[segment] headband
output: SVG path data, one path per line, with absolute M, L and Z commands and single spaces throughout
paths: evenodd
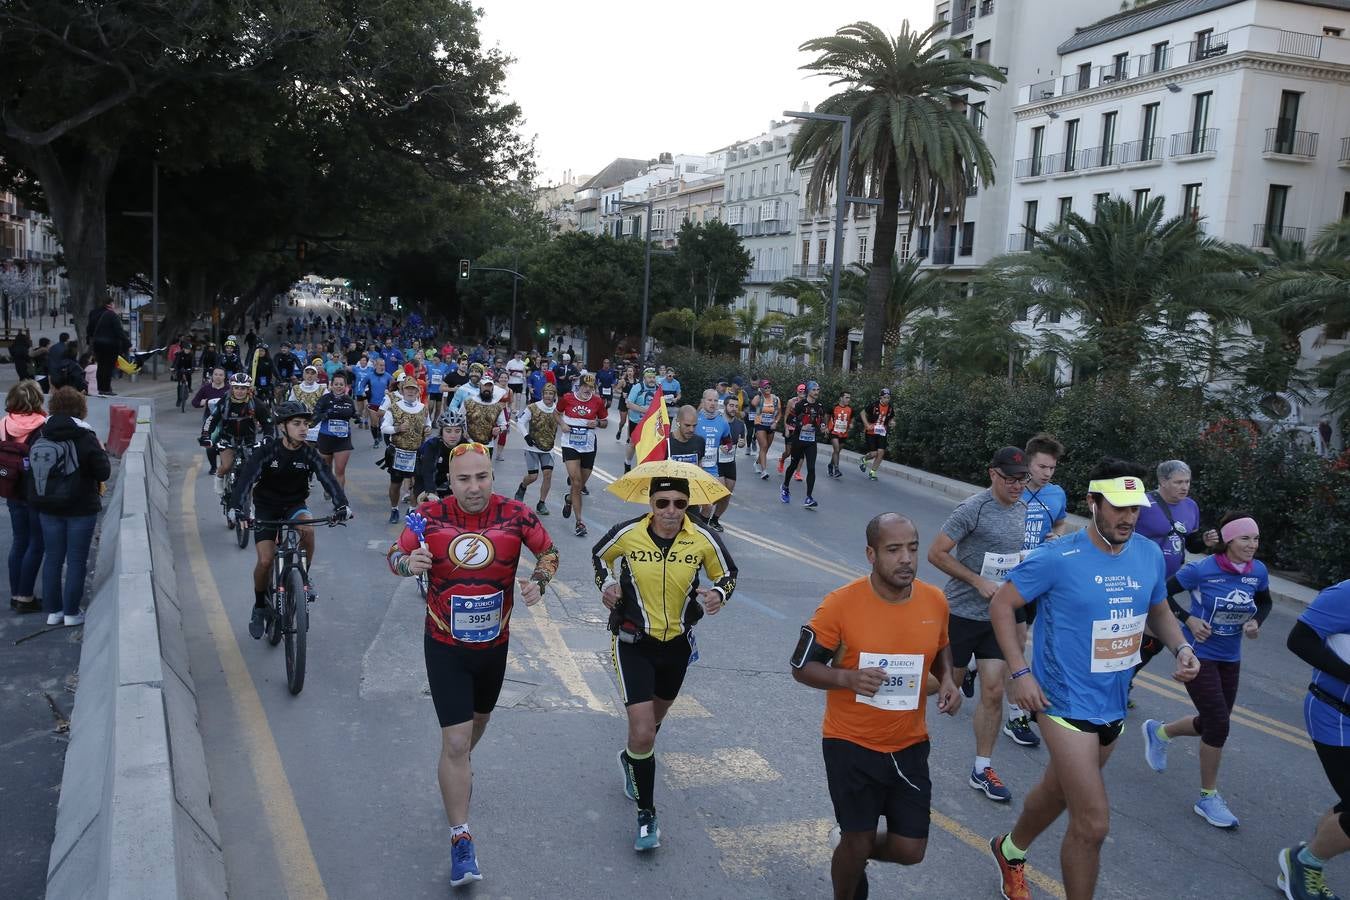
M 1256 521 L 1248 516 L 1231 521 L 1223 526 L 1220 531 L 1221 540 L 1226 544 L 1238 537 L 1245 536 L 1259 536 L 1259 529 Z

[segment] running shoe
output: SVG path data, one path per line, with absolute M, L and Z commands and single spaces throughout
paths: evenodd
M 388 524 L 397 524 L 399 520 L 399 516 L 398 509 L 395 507 L 391 508 L 389 517 Z
M 1157 736 L 1156 732 L 1163 724 L 1160 720 L 1148 719 L 1142 724 L 1141 728 L 1145 742 L 1145 756 L 1147 764 L 1153 771 L 1161 773 L 1167 769 L 1167 751 L 1168 743 Z
M 1340 900 L 1325 883 L 1324 869 L 1303 864 L 1297 857 L 1307 842 L 1301 842 L 1297 847 L 1281 849 L 1277 857 L 1280 872 L 1277 878 L 1277 886 L 1289 900 Z
M 968 668 L 963 678 L 961 686 L 962 692 L 966 698 L 973 698 L 975 693 L 975 682 L 977 671 L 973 668 Z
M 518 502 L 523 501 L 526 494 L 526 487 L 524 484 L 520 484 L 517 489 L 514 495 L 514 499 Z
M 655 812 L 647 810 L 639 810 L 638 817 L 638 828 L 637 835 L 634 845 L 634 849 L 640 852 L 660 848 L 660 831 Z
M 1031 900 L 1031 893 L 1026 881 L 1024 869 L 1026 860 L 1009 860 L 1003 855 L 1002 846 L 1005 835 L 999 835 L 990 840 L 989 847 L 999 869 L 1001 878 L 1000 895 L 1007 900 Z
M 780 498 L 782 503 L 786 504 L 790 503 L 790 492 L 787 486 L 782 486 L 780 489 Z
M 719 533 L 724 533 L 724 528 L 717 516 L 714 516 L 709 518 L 707 523 L 709 528 Z
M 753 465 L 754 472 L 756 475 L 760 475 L 764 474 L 763 470 L 760 466 L 757 461 Z
M 859 462 L 859 466 L 860 472 L 866 473 L 867 469 L 866 468 L 866 461 L 864 460 Z
M 564 519 L 571 517 L 572 509 L 572 505 L 570 491 L 564 496 L 562 514 Z
M 1202 795 L 1193 808 L 1194 812 L 1203 818 L 1211 825 L 1218 828 L 1234 828 L 1238 826 L 1239 821 L 1230 810 L 1220 794 L 1216 792 L 1209 795 Z
M 538 514 L 548 516 L 550 513 L 545 503 L 542 501 L 537 502 L 535 508 Z
M 452 859 L 451 878 L 451 886 L 457 887 L 472 881 L 481 881 L 482 877 L 477 864 L 475 850 L 472 837 L 466 833 L 452 840 L 451 855 Z
M 47 615 L 46 624 L 49 626 L 58 626 L 63 624 L 64 618 L 63 614 L 59 612 L 53 613 Z
M 590 494 L 588 486 L 584 485 L 583 484 L 581 492 L 584 496 L 589 496 Z
M 803 504 L 804 508 L 813 510 L 819 507 L 819 503 L 812 498 L 808 496 L 805 500 Z
M 794 475 L 794 480 L 799 482 L 803 480 L 802 472 L 799 469 Z
M 578 537 L 586 537 L 588 532 L 586 527 L 582 522 L 577 522 L 574 534 Z
M 250 636 L 255 640 L 260 639 L 263 635 L 264 631 L 266 608 L 255 606 L 252 610 L 250 622 L 248 628 Z
M 992 767 L 985 767 L 982 772 L 971 771 L 968 782 L 971 788 L 982 791 L 989 799 L 999 802 L 1009 802 L 1011 798 L 1011 792 L 1003 783 Z
M 770 472 L 766 469 L 760 472 L 760 476 L 761 480 L 768 480 L 770 476 Z
M 623 791 L 626 798 L 631 801 L 636 801 L 637 797 L 637 789 L 630 770 L 625 759 L 625 751 L 621 749 L 618 753 L 618 759 L 623 775 Z
M 1026 715 L 1005 721 L 1002 731 L 1016 743 L 1022 746 L 1034 748 L 1040 746 L 1040 738 L 1031 727 L 1030 720 Z
M 870 480 L 874 481 L 878 481 L 878 474 L 874 471 L 868 471 L 868 476 Z

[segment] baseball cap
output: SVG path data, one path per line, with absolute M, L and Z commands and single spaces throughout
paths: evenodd
M 1012 476 L 1028 474 L 1029 470 L 1026 460 L 1024 451 L 1018 448 L 1010 446 L 1005 446 L 996 452 L 991 460 L 990 467 L 998 470 L 1005 475 Z
M 806 384 L 802 383 L 797 386 L 796 389 L 797 392 L 803 392 L 807 390 Z
M 683 478 L 662 476 L 652 479 L 649 489 L 649 494 L 654 494 L 663 491 L 675 491 L 689 496 L 690 492 L 688 479 Z
M 881 388 L 880 394 L 884 396 L 888 396 L 892 393 L 889 388 Z
M 584 385 L 593 387 L 596 383 L 595 375 L 587 373 L 580 376 L 580 383 Z
M 1089 492 L 1099 494 L 1111 505 L 1117 507 L 1131 506 L 1148 507 L 1152 505 L 1147 496 L 1147 491 L 1142 479 L 1132 476 L 1124 476 L 1111 479 L 1092 480 L 1089 485 Z

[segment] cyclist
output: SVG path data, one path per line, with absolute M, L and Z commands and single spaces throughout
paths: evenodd
M 471 752 L 485 731 L 506 673 L 510 619 L 517 592 L 516 569 L 523 547 L 535 555 L 537 563 L 528 581 L 519 581 L 519 596 L 529 607 L 537 603 L 559 567 L 559 552 L 537 516 L 526 505 L 493 493 L 493 467 L 485 445 L 465 442 L 452 450 L 449 471 L 453 495 L 418 508 L 427 521 L 423 538 L 406 527 L 389 551 L 388 562 L 395 575 L 413 577 L 429 573 L 423 646 L 428 680 L 442 736 L 437 775 L 451 833 L 451 886 L 482 880 L 468 819 L 472 785 Z
M 625 472 L 631 470 L 634 460 L 636 450 L 633 430 L 646 413 L 658 388 L 657 373 L 656 368 L 646 367 L 643 371 L 641 381 L 630 387 L 625 403 L 627 410 L 629 436 L 625 459 Z
M 832 450 L 827 472 L 830 477 L 842 478 L 842 473 L 839 467 L 840 456 L 843 443 L 847 438 L 852 426 L 853 414 L 851 404 L 851 394 L 846 389 L 840 396 L 830 415 L 829 432 Z
M 1336 900 L 1325 882 L 1324 863 L 1350 850 L 1350 579 L 1324 589 L 1299 617 L 1287 638 L 1287 647 L 1314 670 L 1304 701 L 1305 725 L 1330 785 L 1337 796 L 1337 804 L 1323 814 L 1309 842 L 1280 850 L 1278 857 L 1280 872 L 1276 882 L 1290 900 Z
M 288 401 L 276 406 L 279 437 L 251 456 L 236 482 L 229 501 L 231 522 L 240 523 L 248 491 L 253 488 L 254 517 L 265 522 L 310 517 L 306 506 L 312 477 L 316 477 L 333 502 L 334 516 L 344 519 L 354 518 L 342 488 L 314 449 L 305 443 L 310 413 L 303 405 Z M 275 553 L 278 530 L 274 527 L 260 527 L 254 534 L 257 559 L 253 574 L 255 601 L 250 620 L 249 635 L 255 639 L 261 638 L 273 609 L 266 596 Z M 301 546 L 311 571 L 315 560 L 315 541 L 312 527 L 298 528 Z M 313 597 L 310 585 L 304 585 L 307 597 Z
M 348 390 L 348 374 L 345 369 L 335 373 L 330 380 L 329 391 L 318 400 L 312 413 L 314 422 L 318 429 L 317 448 L 326 465 L 332 467 L 335 478 L 345 489 L 345 472 L 353 447 L 351 438 L 353 421 L 357 416 L 356 406 Z
M 755 437 L 759 450 L 753 471 L 766 481 L 769 477 L 767 457 L 782 415 L 781 403 L 777 395 L 772 393 L 770 381 L 766 379 L 759 382 L 759 392 L 751 401 L 751 411 L 754 424 Z
M 215 447 L 218 453 L 215 489 L 218 496 L 224 496 L 224 478 L 233 468 L 237 448 L 253 446 L 270 431 L 271 421 L 266 407 L 258 402 L 253 395 L 251 380 L 246 373 L 239 372 L 231 376 L 229 395 L 218 402 L 202 428 L 199 442 L 204 447 Z
M 568 474 L 569 492 L 564 498 L 562 516 L 567 519 L 575 510 L 576 520 L 574 533 L 578 537 L 586 537 L 587 530 L 582 517 L 583 493 L 594 466 L 597 447 L 595 430 L 608 427 L 608 408 L 595 391 L 596 378 L 591 374 L 580 376 L 576 391 L 565 394 L 554 414 L 562 440 L 562 457 Z
M 172 374 L 175 381 L 184 384 L 184 391 L 191 392 L 192 388 L 193 373 L 195 368 L 194 354 L 190 343 L 185 341 L 179 348 L 172 361 Z
M 861 414 L 863 425 L 865 448 L 864 456 L 859 463 L 860 470 L 867 474 L 871 480 L 877 480 L 877 472 L 885 454 L 886 444 L 886 437 L 893 423 L 890 388 L 883 388 L 880 392 L 878 400 L 865 407 Z M 870 471 L 866 465 L 870 459 L 871 463 Z
M 717 476 L 730 493 L 716 503 L 712 516 L 709 521 L 709 526 L 720 533 L 724 531 L 721 520 L 727 509 L 737 480 L 737 467 L 736 456 L 737 450 L 746 447 L 746 422 L 741 416 L 740 400 L 730 395 L 723 403 L 723 415 L 728 427 L 728 432 L 719 445 L 717 451 Z
M 628 722 L 627 744 L 619 754 L 626 796 L 638 805 L 638 828 L 634 848 L 643 852 L 661 846 L 653 792 L 656 780 L 655 739 L 664 718 L 675 701 L 696 648 L 691 628 L 705 615 L 718 612 L 734 592 L 737 568 L 717 534 L 686 515 L 691 490 L 687 478 L 652 478 L 648 489 L 650 508 L 647 514 L 616 524 L 592 549 L 592 560 L 602 602 L 609 611 L 612 657 Z M 699 568 L 705 570 L 712 583 L 706 588 L 699 585 Z
M 1219 520 L 1220 542 L 1217 553 L 1199 562 L 1184 565 L 1167 582 L 1170 606 L 1182 624 L 1186 640 L 1193 641 L 1200 664 L 1199 674 L 1185 686 L 1197 713 L 1168 723 L 1150 719 L 1143 724 L 1146 763 L 1157 773 L 1166 770 L 1168 744 L 1177 737 L 1200 737 L 1201 792 L 1193 811 L 1217 828 L 1234 828 L 1240 823 L 1217 790 L 1217 777 L 1238 687 L 1243 638 L 1256 638 L 1273 605 L 1266 566 L 1254 558 L 1259 544 L 1259 526 L 1248 514 L 1233 512 Z M 1189 602 L 1183 607 L 1170 598 L 1183 591 L 1189 592 Z
M 950 607 L 949 630 L 958 683 L 963 679 L 973 655 L 981 684 L 979 703 L 973 715 L 976 754 L 967 784 L 998 803 L 1011 801 L 1011 793 L 992 767 L 992 755 L 1003 718 L 1003 704 L 1007 667 L 990 618 L 989 601 L 1019 561 L 1025 528 L 1026 507 L 1020 496 L 1029 476 L 1024 451 L 1006 446 L 995 453 L 988 467 L 989 487 L 963 501 L 949 517 L 927 552 L 928 561 L 950 577 L 943 589 Z
M 260 397 L 270 404 L 275 380 L 273 359 L 269 353 L 269 344 L 260 341 L 256 346 L 250 365 L 250 374 L 254 381 L 256 391 Z
M 203 408 L 203 428 L 214 411 L 220 400 L 231 392 L 224 369 L 217 367 L 210 371 L 191 401 L 193 408 Z M 213 444 L 208 443 L 205 448 L 210 466 L 209 474 L 213 476 L 217 474 L 217 451 Z
M 816 475 L 815 470 L 818 438 L 828 430 L 830 422 L 829 415 L 819 400 L 820 388 L 817 382 L 811 381 L 806 386 L 807 390 L 805 396 L 799 397 L 796 403 L 788 407 L 785 435 L 790 461 L 780 488 L 780 498 L 783 503 L 790 503 L 790 483 L 794 476 L 800 481 L 800 466 L 804 459 L 807 473 L 806 482 L 807 495 L 803 504 L 804 508 L 814 510 L 819 506 L 813 495 Z
M 1148 505 L 1140 466 L 1107 458 L 1092 469 L 1087 494 L 1091 525 L 1032 553 L 1010 573 L 991 601 L 990 612 L 1000 647 L 1012 670 L 1012 696 L 1021 708 L 1037 712 L 1050 759 L 1040 783 L 1027 794 L 1019 818 L 1010 833 L 993 838 L 988 846 L 1000 870 L 1002 895 L 1010 900 L 1030 900 L 1023 866 L 1031 843 L 1068 809 L 1069 821 L 1060 856 L 1067 900 L 1088 900 L 1095 892 L 1101 847 L 1108 833 L 1110 808 L 1102 771 L 1124 726 L 1130 674 L 1137 662 L 1146 622 L 1176 655 L 1175 679 L 1186 683 L 1200 670 L 1198 660 L 1166 605 L 1166 575 L 1160 549 L 1134 532 L 1140 509 Z M 1017 633 L 1014 611 L 1029 602 L 1040 606 L 1032 667 L 1028 668 Z
M 419 399 L 420 387 L 414 379 L 408 378 L 399 385 L 399 397 L 388 405 L 384 412 L 380 432 L 389 437 L 390 443 L 383 462 L 390 474 L 389 500 L 391 505 L 388 524 L 398 524 L 398 506 L 405 481 L 412 480 L 415 475 L 417 452 L 429 434 L 430 425 L 425 404 Z
M 553 448 L 556 442 L 558 425 L 556 415 L 557 388 L 551 383 L 545 383 L 541 399 L 526 406 L 517 422 L 517 426 L 524 435 L 525 448 L 524 453 L 527 472 L 517 488 L 514 499 L 523 502 L 529 485 L 542 476 L 542 481 L 535 509 L 539 515 L 549 515 L 546 500 L 550 490 L 553 467 Z
M 288 341 L 283 341 L 278 352 L 273 358 L 273 366 L 276 376 L 276 390 L 277 396 L 283 399 L 288 395 L 291 387 L 297 379 L 300 368 L 300 362 L 292 350 L 292 344 Z
M 448 467 L 450 454 L 455 447 L 468 441 L 463 415 L 446 411 L 437 419 L 438 433 L 428 438 L 418 450 L 415 478 L 415 488 L 418 503 L 430 502 L 448 496 L 451 492 L 449 481 Z
M 242 372 L 244 367 L 238 348 L 237 339 L 232 335 L 225 340 L 224 349 L 218 363 L 231 375 Z
M 822 745 L 827 781 L 837 823 L 830 835 L 835 846 L 831 870 L 835 900 L 867 896 L 865 867 L 869 858 L 908 866 L 921 862 L 926 852 L 931 810 L 930 747 L 925 721 L 925 698 L 930 677 L 938 680 L 938 711 L 954 716 L 963 700 L 952 678 L 953 668 L 947 633 L 947 603 L 941 589 L 915 579 L 920 547 L 917 528 L 906 516 L 884 512 L 868 522 L 866 555 L 873 571 L 827 595 L 802 633 L 791 661 L 795 681 L 827 692 Z M 878 820 L 885 815 L 886 830 L 878 832 Z
M 364 394 L 368 410 L 368 425 L 372 435 L 374 448 L 381 444 L 381 433 L 380 429 L 385 407 L 389 398 L 394 395 L 388 390 L 393 377 L 386 371 L 386 366 L 383 355 L 374 355 L 371 373 L 367 376 Z M 386 445 L 389 439 L 384 438 Z

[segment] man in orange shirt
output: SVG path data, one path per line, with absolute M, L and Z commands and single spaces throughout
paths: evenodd
M 829 430 L 832 447 L 831 460 L 827 469 L 829 477 L 842 478 L 839 464 L 842 442 L 847 439 L 852 423 L 851 394 L 845 390 L 840 396 L 831 414 Z
M 828 786 L 838 825 L 830 834 L 834 849 L 831 872 L 835 900 L 868 896 L 865 867 L 869 858 L 908 866 L 919 863 L 925 855 L 930 819 L 929 741 L 925 721 L 925 699 L 933 678 L 937 680 L 938 711 L 954 716 L 963 698 L 952 678 L 953 668 L 947 633 L 948 609 L 943 591 L 914 577 L 920 556 L 918 530 L 910 519 L 895 513 L 882 513 L 867 523 L 867 556 L 873 572 L 828 594 L 805 627 L 791 661 L 796 681 L 828 692 L 823 727 L 823 750 Z M 876 829 L 881 815 L 887 818 L 884 832 Z

